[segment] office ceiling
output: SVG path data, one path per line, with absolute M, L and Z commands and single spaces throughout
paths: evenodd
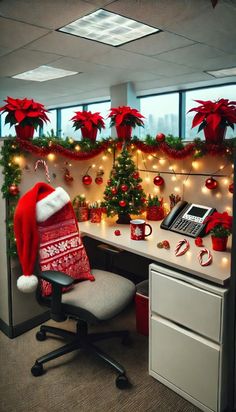
M 214 9 L 210 0 L 86 0 L 0 0 L 0 105 L 6 96 L 19 97 L 31 97 L 49 107 L 62 106 L 101 99 L 109 96 L 109 86 L 132 81 L 138 94 L 147 94 L 151 91 L 161 92 L 195 86 L 202 86 L 236 81 L 236 76 L 216 79 L 204 71 L 236 66 L 236 0 L 219 0 Z M 161 29 L 161 32 L 118 47 L 114 47 L 56 31 L 59 28 L 99 8 L 103 8 Z M 36 82 L 14 79 L 10 77 L 41 65 L 45 65 L 80 72 L 76 75 L 44 82 Z

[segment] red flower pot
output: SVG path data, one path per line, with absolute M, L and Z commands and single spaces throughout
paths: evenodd
M 215 144 L 219 144 L 223 142 L 225 135 L 226 131 L 226 127 L 218 126 L 214 130 L 210 124 L 208 124 L 204 127 L 203 131 L 204 130 L 205 139 L 207 143 Z
M 121 139 L 127 140 L 131 139 L 132 131 L 132 126 L 128 125 L 119 125 L 121 126 L 116 126 L 117 137 Z
M 102 209 L 100 208 L 91 208 L 90 211 L 90 219 L 91 223 L 100 223 L 101 221 L 102 213 Z
M 85 138 L 89 139 L 93 141 L 95 141 L 97 136 L 98 129 L 93 127 L 91 130 L 89 130 L 86 128 L 82 127 L 81 129 L 82 137 Z
M 218 251 L 225 251 L 227 247 L 228 236 L 222 238 L 211 236 L 212 242 L 212 246 L 213 250 Z
M 18 125 L 16 125 L 15 128 L 16 132 L 16 136 L 19 138 L 27 140 L 32 139 L 34 134 L 34 127 L 29 125 L 24 126 Z
M 163 206 L 148 206 L 146 210 L 146 218 L 147 220 L 158 221 L 163 219 L 164 217 L 164 210 Z

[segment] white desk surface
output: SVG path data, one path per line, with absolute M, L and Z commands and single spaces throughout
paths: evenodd
M 160 222 L 151 221 L 147 221 L 152 227 L 153 233 L 144 240 L 138 241 L 130 240 L 130 229 L 129 225 L 123 225 L 114 223 L 116 219 L 106 218 L 100 223 L 92 223 L 89 221 L 83 222 L 79 222 L 79 229 L 82 236 L 87 236 L 100 241 L 120 248 L 124 250 L 147 258 L 159 263 L 167 265 L 172 268 L 177 269 L 220 285 L 225 285 L 230 277 L 231 253 L 231 236 L 228 241 L 228 247 L 226 252 L 222 252 L 212 251 L 210 235 L 203 238 L 203 245 L 211 251 L 213 259 L 211 264 L 205 267 L 201 266 L 198 260 L 197 255 L 201 249 L 194 244 L 194 239 L 171 231 L 160 229 Z M 175 247 L 179 240 L 185 238 L 190 242 L 190 248 L 183 256 L 175 257 Z M 157 243 L 166 239 L 170 244 L 170 250 L 157 248 Z M 114 233 L 116 229 L 120 229 L 121 235 L 117 237 Z

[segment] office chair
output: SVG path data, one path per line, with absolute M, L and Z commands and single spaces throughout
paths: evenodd
M 125 389 L 130 385 L 124 368 L 117 362 L 95 345 L 95 342 L 105 339 L 112 338 L 121 338 L 123 344 L 129 343 L 129 333 L 127 330 L 88 334 L 88 325 L 111 319 L 117 315 L 132 301 L 135 291 L 135 285 L 127 279 L 119 275 L 110 272 L 97 269 L 91 271 L 95 278 L 95 282 L 85 281 L 75 284 L 72 290 L 62 295 L 62 288 L 71 286 L 74 282 L 72 278 L 61 272 L 55 271 L 46 271 L 39 274 L 41 278 L 52 284 L 52 296 L 49 298 L 42 297 L 37 290 L 38 299 L 40 303 L 51 307 L 50 318 L 60 323 L 70 317 L 77 319 L 76 329 L 75 333 L 47 325 L 41 325 L 40 329 L 36 334 L 36 339 L 43 342 L 47 337 L 47 333 L 53 334 L 69 340 L 69 343 L 37 359 L 31 370 L 34 377 L 42 375 L 44 371 L 43 366 L 46 362 L 64 355 L 78 349 L 83 349 L 101 358 L 115 369 L 118 373 L 116 380 L 116 386 L 120 389 Z

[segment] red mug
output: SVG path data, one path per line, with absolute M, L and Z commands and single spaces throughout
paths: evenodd
M 152 231 L 152 227 L 143 220 L 141 219 L 130 220 L 131 235 L 131 239 L 134 240 L 144 240 L 147 236 L 151 235 Z M 149 229 L 149 233 L 145 234 L 146 230 L 145 230 L 148 225 Z

